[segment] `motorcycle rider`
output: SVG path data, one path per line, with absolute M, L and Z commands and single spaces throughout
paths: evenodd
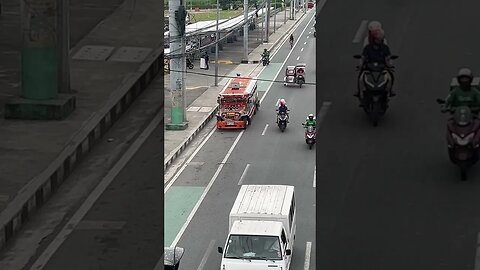
M 397 94 L 392 90 L 394 79 L 392 70 L 393 66 L 390 58 L 391 54 L 390 49 L 383 41 L 384 39 L 384 35 L 383 30 L 381 30 L 373 33 L 373 43 L 367 45 L 364 49 L 362 53 L 363 57 L 360 62 L 360 72 L 358 77 L 359 81 L 359 88 L 363 87 L 361 92 L 358 88 L 354 95 L 358 98 L 363 90 L 364 85 L 363 82 L 364 71 L 367 63 L 377 62 L 386 66 L 388 85 L 387 83 L 386 89 L 388 90 L 391 97 L 395 96 Z
M 364 47 L 368 45 L 374 43 L 374 36 L 375 36 L 377 32 L 384 31 L 382 28 L 382 24 L 379 22 L 377 21 L 373 21 L 368 24 L 368 34 L 366 38 L 365 36 L 364 43 Z M 385 37 L 383 41 L 386 45 L 387 43 Z
M 457 76 L 457 80 L 459 85 L 452 89 L 446 99 L 445 105 L 446 107 L 455 108 L 461 106 L 468 106 L 475 114 L 479 111 L 480 107 L 480 91 L 471 85 L 474 77 L 472 71 L 468 68 L 461 68 L 458 72 Z
M 293 34 L 293 32 L 290 36 L 289 41 L 290 41 L 290 45 L 293 46 L 294 39 Z
M 280 113 L 283 112 L 286 114 L 287 118 L 287 123 L 289 123 L 289 116 L 288 112 L 289 110 L 287 106 L 286 107 L 286 103 L 285 99 L 281 98 L 283 99 L 280 99 L 279 106 L 277 110 L 275 111 L 279 112 L 277 114 L 277 117 Z M 276 122 L 278 123 L 278 117 Z
M 270 53 L 269 52 L 265 47 L 264 50 L 262 54 L 262 59 L 263 57 L 267 59 L 267 62 L 269 62 L 269 57 Z
M 305 121 L 306 122 L 301 124 L 305 127 L 305 128 L 309 126 L 313 126 L 315 130 L 316 128 L 316 119 L 314 118 L 314 114 L 309 114 Z

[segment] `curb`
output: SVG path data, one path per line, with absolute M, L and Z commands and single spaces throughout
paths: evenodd
M 194 132 L 189 135 L 189 137 L 184 140 L 170 155 L 165 158 L 164 167 L 164 172 L 171 164 L 186 148 L 189 144 L 198 134 L 205 126 L 216 114 L 218 110 L 218 104 L 201 122 L 196 128 Z
M 164 165 L 164 172 L 171 164 L 185 149 L 189 144 L 204 127 L 213 117 L 216 113 L 218 109 L 218 104 L 213 111 L 200 123 L 192 134 L 186 139 L 174 150 L 172 152 L 165 160 Z M 304 13 L 291 27 L 288 31 L 275 42 L 270 49 L 271 50 L 276 47 L 279 43 L 289 32 L 293 27 L 297 25 L 301 18 L 307 14 Z M 262 61 L 249 61 L 248 64 L 258 64 Z
M 163 65 L 163 48 L 159 48 L 154 51 L 144 62 L 137 71 L 130 75 L 119 88 L 113 92 L 109 99 L 102 108 L 90 117 L 77 133 L 73 135 L 67 145 L 52 163 L 44 170 L 30 181 L 19 191 L 15 197 L 0 214 L 0 250 L 4 248 L 6 245 L 25 223 L 32 214 L 36 212 L 58 189 L 61 184 L 65 181 L 79 163 L 89 152 L 99 140 L 130 106 L 133 102 L 147 87 L 160 70 Z

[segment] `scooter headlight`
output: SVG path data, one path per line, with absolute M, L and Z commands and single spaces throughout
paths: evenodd
M 466 136 L 463 138 L 454 133 L 451 133 L 452 137 L 457 144 L 461 146 L 465 146 L 472 142 L 472 141 L 474 137 L 474 133 L 471 133 Z

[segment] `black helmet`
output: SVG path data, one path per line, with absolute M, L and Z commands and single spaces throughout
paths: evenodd
M 471 70 L 467 68 L 464 68 L 460 69 L 457 75 L 457 80 L 461 88 L 466 89 L 470 89 L 471 84 L 473 80 L 473 75 Z

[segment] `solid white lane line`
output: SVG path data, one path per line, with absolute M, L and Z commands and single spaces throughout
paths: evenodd
M 269 125 L 267 123 L 261 135 L 264 136 L 267 129 Z
M 322 106 L 316 118 L 317 126 L 320 126 L 325 117 L 328 110 L 331 104 L 331 102 L 323 102 Z
M 477 241 L 476 254 L 475 259 L 474 270 L 480 270 L 480 233 L 478 233 L 477 237 Z
M 309 270 L 310 268 L 311 249 L 312 242 L 306 242 L 306 251 L 305 255 L 304 270 Z
M 358 28 L 353 40 L 352 39 L 352 43 L 359 43 L 361 41 L 365 31 L 367 27 L 368 20 L 362 20 Z
M 246 175 L 251 164 L 247 164 L 244 170 L 238 183 L 238 185 L 242 185 L 244 179 Z
M 313 187 L 316 188 L 316 167 L 315 165 L 314 172 L 313 183 Z
M 208 135 L 197 148 L 188 159 L 182 167 L 178 171 L 174 176 L 172 179 L 164 189 L 164 195 L 173 184 L 176 180 L 183 172 L 189 164 L 197 154 L 203 147 L 214 133 L 216 131 L 216 127 L 215 125 Z
M 273 80 L 268 87 L 267 91 L 265 92 L 260 101 L 260 105 L 261 104 L 267 95 L 270 90 L 272 85 L 273 85 L 274 81 Z M 293 49 L 289 51 L 289 52 L 282 64 L 282 67 L 284 66 L 287 61 L 294 50 Z M 283 69 L 281 68 L 277 71 L 277 72 L 274 77 L 274 80 L 275 80 Z M 299 37 L 304 36 L 303 35 L 307 28 L 306 29 L 305 27 L 299 36 Z M 307 24 L 307 25 L 310 24 L 313 19 L 315 19 L 315 16 L 312 16 L 312 17 Z M 301 38 L 298 38 L 293 47 L 297 47 L 296 46 Z M 302 23 L 300 23 L 296 25 L 298 26 Z M 287 39 L 285 39 L 284 42 L 285 43 Z M 305 16 L 304 18 L 306 18 Z
M 209 246 L 208 246 L 206 251 L 197 269 L 198 270 L 203 270 L 207 261 L 208 258 L 212 250 L 215 243 L 215 240 L 211 240 Z
M 172 248 L 176 246 L 178 242 L 196 213 L 199 207 L 205 198 L 208 192 L 216 180 L 221 171 L 232 153 L 234 149 L 243 135 L 245 130 L 242 130 L 236 139 L 224 158 L 214 174 L 206 188 L 200 198 L 197 202 L 187 219 L 187 220 L 184 224 L 174 240 L 171 245 Z
M 164 111 L 162 108 L 160 111 L 140 135 L 127 150 L 126 152 L 89 195 L 72 217 L 65 225 L 34 263 L 31 268 L 36 270 L 41 269 L 45 266 L 56 251 L 66 239 L 92 207 L 97 200 L 125 166 L 147 139 L 159 124 L 164 117 Z
M 298 56 L 296 60 L 298 61 L 300 58 L 300 56 Z
M 305 48 L 301 48 L 302 53 L 304 49 Z

